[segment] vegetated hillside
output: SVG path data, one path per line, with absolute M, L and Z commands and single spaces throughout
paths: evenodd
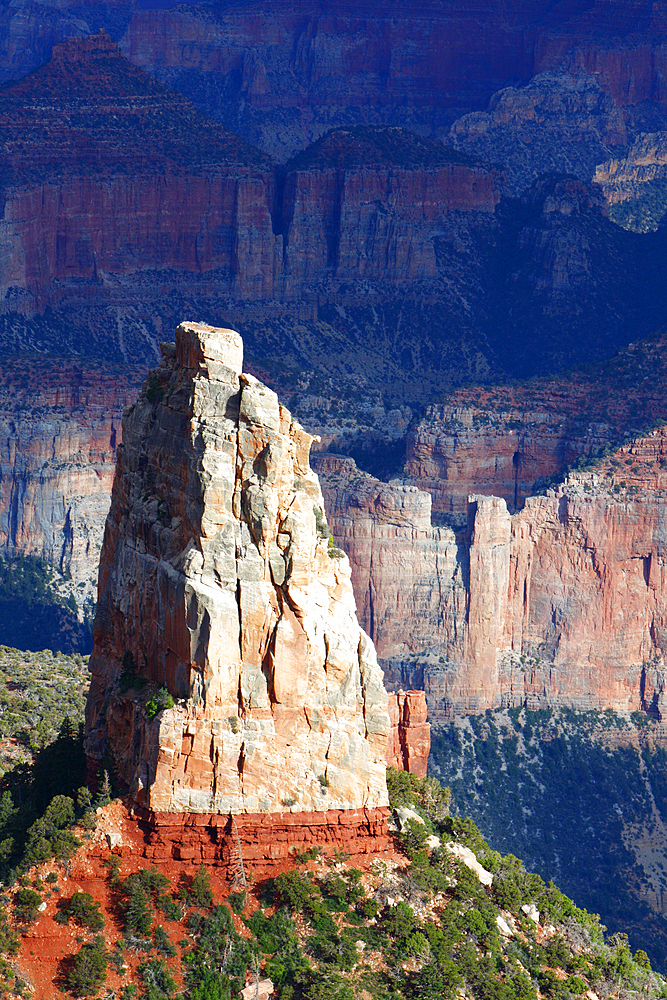
M 5 771 L 18 760 L 30 760 L 33 754 L 54 741 L 67 718 L 75 731 L 83 720 L 89 678 L 86 659 L 78 654 L 72 657 L 46 649 L 41 652 L 27 652 L 0 645 L 0 767 Z
M 625 930 L 636 948 L 641 943 L 659 969 L 667 967 L 667 921 L 665 917 L 667 880 L 667 787 L 665 783 L 665 728 L 638 713 L 627 719 L 612 713 L 512 709 L 466 718 L 432 730 L 430 771 L 451 786 L 457 810 L 474 817 L 497 850 L 514 852 L 523 858 L 527 866 L 554 880 L 581 905 L 598 912 L 611 931 Z
M 19 881 L 4 898 L 0 948 L 14 958 L 13 969 L 34 987 L 36 1000 L 52 998 L 55 986 L 72 996 L 97 995 L 105 985 L 119 997 L 165 1000 L 186 995 L 191 1000 L 227 1000 L 238 997 L 241 987 L 271 978 L 277 1000 L 439 1000 L 462 996 L 479 1000 L 538 1000 L 570 1000 L 593 989 L 599 998 L 664 996 L 665 982 L 651 971 L 645 952 L 632 953 L 623 933 L 605 941 L 598 918 L 577 907 L 555 887 L 526 872 L 518 858 L 491 851 L 472 821 L 447 815 L 449 795 L 434 779 L 419 780 L 402 772 L 389 772 L 390 795 L 398 823 L 404 828 L 391 851 L 376 857 L 324 856 L 311 851 L 276 870 L 253 864 L 253 871 L 237 857 L 231 884 L 224 870 L 175 861 L 161 868 L 147 867 L 135 822 L 117 800 L 94 811 L 65 794 L 56 798 L 33 828 L 52 832 L 37 864 L 32 832 Z
M 88 598 L 81 613 L 72 592 L 67 597 L 58 584 L 67 584 L 45 561 L 33 556 L 19 557 L 3 560 L 0 556 L 0 643 L 22 649 L 51 649 L 70 654 L 91 652 L 92 646 L 92 627 L 95 607 L 92 598 Z

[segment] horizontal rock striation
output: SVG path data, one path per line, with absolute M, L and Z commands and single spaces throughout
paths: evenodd
M 37 555 L 79 584 L 95 583 L 115 466 L 116 448 L 121 439 L 123 410 L 134 397 L 142 379 L 136 371 L 73 361 L 24 355 L 20 358 L 5 359 L 0 366 L 2 381 L 0 392 L 0 551 L 5 555 Z
M 374 637 L 388 684 L 425 689 L 431 720 L 502 705 L 564 706 L 663 712 L 667 603 L 664 562 L 667 432 L 658 429 L 613 453 L 594 470 L 572 473 L 561 486 L 526 500 L 524 508 L 511 515 L 503 498 L 477 495 L 467 498 L 467 524 L 456 529 L 426 525 L 423 515 L 412 520 L 404 501 L 407 487 L 375 483 L 346 463 L 320 473 L 333 531 L 354 565 L 353 580 L 363 622 Z M 412 509 L 428 510 L 429 495 L 409 492 Z
M 295 853 L 319 848 L 323 854 L 341 851 L 354 855 L 383 852 L 390 844 L 387 826 L 387 808 L 292 812 L 225 815 L 188 813 L 153 813 L 136 807 L 134 811 L 143 832 L 146 845 L 144 853 L 147 858 L 159 862 L 174 858 L 189 863 L 224 864 L 233 868 L 238 862 L 238 846 L 240 842 L 244 862 L 262 861 L 279 863 L 293 857 Z
M 375 834 L 386 813 L 385 759 L 388 733 L 387 697 L 372 643 L 357 623 L 347 558 L 329 545 L 319 484 L 308 463 L 311 439 L 267 387 L 242 371 L 242 340 L 235 332 L 188 323 L 178 327 L 175 346 L 165 345 L 162 366 L 150 375 L 139 399 L 126 413 L 101 561 L 91 687 L 86 712 L 86 753 L 99 761 L 108 746 L 135 801 L 155 814 L 242 815 L 300 814 L 361 811 L 356 836 Z
M 454 118 L 469 111 L 482 111 L 493 94 L 509 84 L 525 84 L 539 72 L 563 69 L 591 75 L 620 107 L 646 102 L 665 106 L 664 10 L 647 1 L 611 8 L 579 3 L 564 8 L 521 0 L 500 6 L 417 4 L 409 2 L 384 6 L 337 3 L 320 10 L 299 1 L 274 9 L 253 4 L 240 11 L 228 7 L 214 11 L 194 5 L 168 10 L 136 10 L 120 43 L 129 59 L 200 102 L 208 112 L 277 156 L 294 151 L 335 125 L 348 125 L 352 120 L 375 124 L 411 124 L 423 135 L 446 129 Z

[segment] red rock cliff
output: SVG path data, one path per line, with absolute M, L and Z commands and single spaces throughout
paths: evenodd
M 426 777 L 428 759 L 430 748 L 430 726 L 427 722 L 427 706 L 424 691 L 400 691 L 389 695 L 389 713 L 390 725 L 387 758 L 388 765 L 415 774 L 419 777 Z
M 141 376 L 135 371 L 72 361 L 26 356 L 1 362 L 2 384 L 0 391 L 0 421 L 2 445 L 0 449 L 0 545 L 4 554 L 39 555 L 77 583 L 94 584 L 115 467 L 116 449 L 122 436 L 122 410 L 134 398 Z
M 468 525 L 457 530 L 424 526 L 423 518 L 410 524 L 409 512 L 402 503 L 405 488 L 379 484 L 340 465 L 332 473 L 319 466 L 334 533 L 351 557 L 355 590 L 364 621 L 374 637 L 388 684 L 422 685 L 427 693 L 430 719 L 507 704 L 566 705 L 583 708 L 663 711 L 663 663 L 667 652 L 667 598 L 663 568 L 665 466 L 667 462 L 667 432 L 659 430 L 620 449 L 593 471 L 573 474 L 558 488 L 527 500 L 523 509 L 510 516 L 503 498 L 478 496 L 468 498 Z
M 242 12 L 229 8 L 212 15 L 197 8 L 136 11 L 121 43 L 131 61 L 188 92 L 194 82 L 208 97 L 208 108 L 227 122 L 241 123 L 259 145 L 280 156 L 298 149 L 335 124 L 349 124 L 351 106 L 357 122 L 397 124 L 412 120 L 424 129 L 436 129 L 463 112 L 484 108 L 491 95 L 509 82 L 526 82 L 541 71 L 563 68 L 591 73 L 620 106 L 648 101 L 666 104 L 664 32 L 667 26 L 663 9 L 645 0 L 638 4 L 572 4 L 567 7 L 516 0 L 509 4 L 449 4 L 446 9 L 435 3 L 377 5 L 337 3 L 320 10 L 296 1 L 278 9 L 247 5 Z
M 29 315 L 72 295 L 84 301 L 109 301 L 113 275 L 169 269 L 193 273 L 214 272 L 219 286 L 251 300 L 273 291 L 275 239 L 271 230 L 275 175 L 270 160 L 198 112 L 189 102 L 167 90 L 127 62 L 109 38 L 102 34 L 85 39 L 72 39 L 55 46 L 50 62 L 4 91 L 0 99 L 0 126 L 3 136 L 0 236 L 0 303 Z

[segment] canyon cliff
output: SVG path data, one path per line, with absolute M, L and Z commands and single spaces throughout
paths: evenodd
M 1 80 L 18 79 L 48 59 L 55 43 L 105 28 L 132 62 L 194 101 L 204 112 L 279 159 L 285 159 L 332 128 L 353 124 L 400 125 L 434 138 L 446 131 L 453 120 L 468 112 L 483 111 L 493 94 L 508 85 L 525 84 L 544 70 L 587 74 L 621 108 L 665 107 L 665 16 L 662 6 L 647 2 L 610 5 L 528 3 L 524 0 L 484 6 L 404 2 L 397 4 L 305 4 L 300 0 L 280 5 L 248 3 L 242 9 L 226 4 L 115 3 L 102 5 L 80 0 L 60 0 L 56 8 L 15 0 L 0 13 Z
M 425 688 L 431 720 L 503 705 L 564 705 L 584 709 L 605 707 L 663 713 L 666 599 L 663 578 L 665 464 L 667 460 L 667 434 L 662 428 L 623 446 L 592 469 L 573 473 L 543 496 L 528 497 L 523 508 L 511 515 L 502 497 L 472 495 L 467 498 L 465 524 L 431 526 L 431 497 L 413 486 L 383 484 L 357 471 L 352 460 L 321 456 L 317 465 L 334 535 L 349 554 L 361 620 L 373 637 L 388 685 Z
M 51 60 L 1 91 L 0 112 L 4 141 L 0 157 L 0 348 L 7 352 L 31 349 L 147 364 L 156 360 L 164 329 L 172 329 L 186 309 L 212 324 L 233 313 L 252 360 L 270 367 L 276 357 L 292 372 L 312 372 L 384 394 L 392 407 L 429 399 L 446 387 L 473 380 L 552 371 L 574 361 L 597 359 L 665 321 L 661 267 L 664 233 L 626 233 L 610 221 L 601 188 L 574 177 L 540 178 L 518 201 L 507 199 L 503 169 L 400 126 L 349 124 L 329 132 L 282 164 L 250 145 L 123 57 L 120 49 L 104 32 L 84 39 L 73 37 L 53 45 Z M 606 127 L 604 149 L 611 150 L 623 124 L 595 90 Z M 597 120 L 592 111 L 582 125 L 583 147 Z M 585 119 L 588 89 L 581 98 Z
M 390 726 L 387 753 L 387 763 L 394 768 L 412 773 L 422 778 L 426 777 L 430 746 L 430 725 L 427 721 L 427 706 L 424 692 L 418 690 L 405 692 L 401 690 L 389 694 L 389 709 Z
M 0 419 L 2 446 L 0 450 L 0 550 L 4 556 L 35 555 L 49 563 L 80 587 L 79 599 L 93 593 L 115 466 L 116 447 L 120 440 L 122 411 L 134 398 L 141 379 L 136 371 L 37 356 L 3 359 L 1 364 Z
M 269 389 L 242 371 L 243 345 L 238 333 L 186 322 L 177 328 L 176 345 L 164 345 L 162 366 L 150 375 L 138 400 L 126 412 L 100 566 L 99 592 L 86 719 L 86 753 L 99 762 L 107 747 L 137 806 L 147 808 L 157 827 L 155 855 L 182 841 L 182 827 L 193 823 L 208 831 L 196 849 L 219 857 L 221 834 L 231 815 L 256 850 L 278 858 L 296 844 L 332 840 L 363 850 L 366 839 L 377 844 L 386 833 L 387 800 L 385 766 L 388 732 L 387 696 L 372 643 L 357 623 L 347 558 L 329 544 L 319 483 L 307 464 L 311 439 Z

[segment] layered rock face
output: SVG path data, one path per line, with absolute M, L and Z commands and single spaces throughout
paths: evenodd
M 663 132 L 641 133 L 624 156 L 611 159 L 597 166 L 594 181 L 600 185 L 610 206 L 610 216 L 620 224 L 635 231 L 644 232 L 655 229 L 667 210 L 667 134 Z
M 283 166 L 245 143 L 125 59 L 106 34 L 57 43 L 50 61 L 0 94 L 0 121 L 5 139 L 0 160 L 0 346 L 9 353 L 28 348 L 153 363 L 159 342 L 187 307 L 204 320 L 218 322 L 232 308 L 254 360 L 267 364 L 278 355 L 285 366 L 364 383 L 391 396 L 391 406 L 428 398 L 457 382 L 549 370 L 603 356 L 643 331 L 656 329 L 666 317 L 660 266 L 664 236 L 625 233 L 604 217 L 608 207 L 599 189 L 562 176 L 540 181 L 518 204 L 502 199 L 503 171 L 401 127 L 351 125 L 324 136 Z
M 136 11 L 120 44 L 131 60 L 169 84 L 204 102 L 207 111 L 276 155 L 293 152 L 330 128 L 359 120 L 371 124 L 408 124 L 424 135 L 443 130 L 463 112 L 483 109 L 493 93 L 511 82 L 526 83 L 536 74 L 561 68 L 594 76 L 619 106 L 647 101 L 664 104 L 664 12 L 649 3 L 615 5 L 613 10 L 574 3 L 568 9 L 520 1 L 507 5 L 482 8 L 450 3 L 445 12 L 438 4 L 358 5 L 335 4 L 319 10 L 299 2 L 286 5 L 278 11 L 262 6 L 214 11 L 194 5 L 185 9 Z
M 610 453 L 621 442 L 637 438 L 667 418 L 667 357 L 664 337 L 631 345 L 609 362 L 583 372 L 523 384 L 462 389 L 450 394 L 446 403 L 429 406 L 421 420 L 409 430 L 406 443 L 406 481 L 430 494 L 434 522 L 465 523 L 469 495 L 479 493 L 502 497 L 512 512 L 518 510 L 529 496 L 548 485 L 550 480 L 572 467 L 583 467 Z
M 288 287 L 293 290 L 330 272 L 332 278 L 347 280 L 388 279 L 394 284 L 435 279 L 438 273 L 433 233 L 445 213 L 453 211 L 493 212 L 500 199 L 501 172 L 399 128 L 377 129 L 356 126 L 330 133 L 290 161 L 284 194 L 285 262 Z
M 593 176 L 597 165 L 618 150 L 625 151 L 628 140 L 625 116 L 619 107 L 601 87 L 597 79 L 582 72 L 574 74 L 562 72 L 541 72 L 522 88 L 508 87 L 493 95 L 487 111 L 468 114 L 457 120 L 451 127 L 448 139 L 456 148 L 481 158 L 499 161 L 505 166 L 508 189 L 515 196 L 520 194 L 543 172 L 570 173 L 589 181 Z
M 204 111 L 278 158 L 285 158 L 333 127 L 355 123 L 404 125 L 434 136 L 464 112 L 484 109 L 492 94 L 510 83 L 526 83 L 536 74 L 563 68 L 592 75 L 620 107 L 646 102 L 665 105 L 664 11 L 647 1 L 603 7 L 577 3 L 564 8 L 521 0 L 493 8 L 451 3 L 445 11 L 436 3 L 376 5 L 327 4 L 325 9 L 298 1 L 282 5 L 248 4 L 241 10 L 228 5 L 152 3 L 148 9 L 137 0 L 101 5 L 79 0 L 61 0 L 56 8 L 16 0 L 0 14 L 1 79 L 17 79 L 48 59 L 53 45 L 67 36 L 84 35 L 104 26 L 121 45 L 129 59 L 198 103 Z
M 183 323 L 177 330 L 176 346 L 165 345 L 162 367 L 151 374 L 138 401 L 126 413 L 101 562 L 91 688 L 87 708 L 87 753 L 98 760 L 108 745 L 135 801 L 155 815 L 171 814 L 166 826 L 178 830 L 181 814 L 254 816 L 255 826 L 267 814 L 329 815 L 316 826 L 325 840 L 338 827 L 351 838 L 382 834 L 387 802 L 385 764 L 388 728 L 387 697 L 372 643 L 357 623 L 347 558 L 328 545 L 319 483 L 307 464 L 311 438 L 279 403 L 276 395 L 251 376 L 242 374 L 242 340 L 236 332 Z M 177 701 L 150 719 L 127 665 L 134 663 L 151 691 L 161 684 Z
M 415 774 L 419 777 L 426 777 L 430 743 L 430 726 L 427 722 L 427 706 L 424 691 L 400 691 L 389 695 L 389 706 L 390 728 L 387 752 L 387 763 L 395 768 Z
M 611 424 L 601 421 L 573 427 L 567 413 L 550 410 L 491 410 L 473 407 L 434 406 L 429 409 L 426 416 L 408 436 L 406 471 L 412 483 L 428 492 L 431 498 L 433 513 L 455 521 L 465 519 L 470 494 L 477 491 L 502 497 L 512 510 L 517 510 L 538 486 L 583 456 L 594 455 L 605 448 L 613 434 Z
M 3 93 L 0 116 L 4 136 L 2 200 L 3 212 L 0 228 L 0 299 L 5 311 L 33 315 L 70 297 L 87 302 L 108 302 L 114 275 L 131 272 L 154 273 L 169 268 L 187 272 L 216 271 L 219 284 L 248 298 L 263 294 L 263 274 L 272 275 L 273 244 L 271 213 L 274 184 L 273 166 L 267 158 L 203 116 L 184 99 L 174 95 L 128 63 L 104 33 L 83 40 L 72 39 L 55 46 L 51 61 Z M 124 355 L 133 353 L 129 342 Z
M 56 567 L 90 592 L 96 580 L 105 519 L 113 480 L 117 445 L 121 440 L 123 408 L 133 399 L 141 379 L 136 372 L 54 359 L 25 357 L 5 360 L 1 365 L 0 424 L 3 445 L 0 451 L 0 547 L 6 555 L 37 555 Z
M 662 429 L 622 447 L 593 471 L 573 474 L 558 488 L 527 499 L 524 508 L 511 516 L 502 497 L 474 496 L 467 500 L 467 524 L 461 528 L 431 527 L 426 521 L 430 498 L 407 487 L 380 484 L 341 462 L 331 473 L 319 468 L 333 529 L 354 564 L 353 579 L 363 622 L 372 632 L 388 685 L 425 688 L 431 719 L 502 705 L 557 705 L 662 712 L 667 602 L 663 577 L 667 435 Z

